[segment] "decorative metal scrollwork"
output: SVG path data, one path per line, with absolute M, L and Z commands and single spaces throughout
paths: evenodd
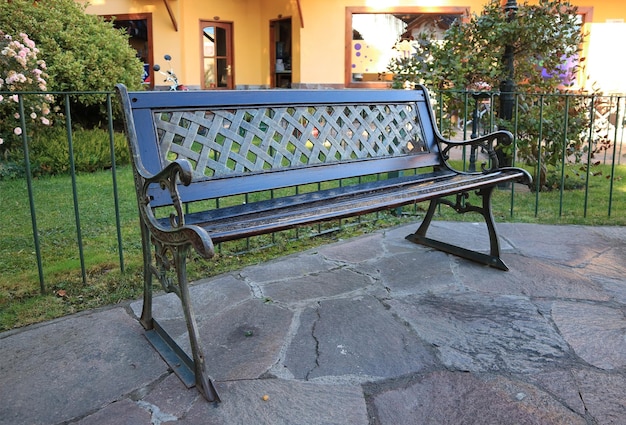
M 155 249 L 154 256 L 155 264 L 151 266 L 151 270 L 154 276 L 158 279 L 162 286 L 164 291 L 168 293 L 174 293 L 180 297 L 180 291 L 176 279 L 171 274 L 172 270 L 174 270 L 176 266 L 175 256 L 179 254 L 175 248 L 162 244 L 154 238 L 152 238 L 152 242 Z

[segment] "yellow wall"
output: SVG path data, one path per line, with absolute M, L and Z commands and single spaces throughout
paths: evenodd
M 292 54 L 293 82 L 306 85 L 343 86 L 345 82 L 345 55 L 346 7 L 368 7 L 373 8 L 408 7 L 426 12 L 437 12 L 443 7 L 462 7 L 478 13 L 482 8 L 483 0 L 299 0 L 302 16 L 301 23 L 297 0 L 168 0 L 173 10 L 179 28 L 176 32 L 167 11 L 163 0 L 91 0 L 87 12 L 102 15 L 112 15 L 126 13 L 152 13 L 153 25 L 153 55 L 155 62 L 160 63 L 164 54 L 169 54 L 173 57 L 172 65 L 183 83 L 195 87 L 200 85 L 200 20 L 214 20 L 216 16 L 221 21 L 233 23 L 234 61 L 235 85 L 240 88 L 255 87 L 269 87 L 270 80 L 269 24 L 271 20 L 292 17 Z M 612 64 L 622 59 L 613 48 L 606 53 L 607 40 L 622 40 L 624 33 L 624 24 L 615 23 L 616 19 L 626 21 L 626 3 L 622 0 L 570 0 L 576 5 L 587 11 L 592 11 L 591 17 L 594 24 L 586 26 L 589 33 L 589 46 L 594 46 L 595 52 L 587 52 L 590 58 L 596 61 L 595 71 L 602 79 L 611 78 L 611 91 L 616 85 L 615 76 L 600 75 L 600 63 L 610 58 Z M 162 84 L 157 76 L 156 84 Z M 612 42 L 608 47 L 615 46 Z

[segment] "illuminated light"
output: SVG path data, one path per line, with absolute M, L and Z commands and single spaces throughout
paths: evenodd
M 365 6 L 370 8 L 375 9 L 383 10 L 399 6 L 415 6 L 421 9 L 425 7 L 436 7 L 447 6 L 450 4 L 450 0 L 421 0 L 415 4 L 411 5 L 407 5 L 406 2 L 399 0 L 392 1 L 388 0 L 366 0 Z

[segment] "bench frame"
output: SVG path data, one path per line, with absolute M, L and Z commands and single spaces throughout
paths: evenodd
M 499 166 L 494 147 L 512 143 L 512 134 L 502 130 L 472 140 L 457 142 L 444 139 L 438 130 L 426 88 L 419 86 L 414 90 L 318 90 L 155 92 L 130 92 L 122 84 L 115 86 L 121 103 L 133 168 L 141 228 L 144 270 L 143 310 L 140 320 L 148 339 L 187 387 L 195 386 L 208 401 L 221 401 L 212 380 L 207 373 L 205 358 L 189 293 L 186 262 L 192 248 L 203 258 L 212 258 L 216 243 L 284 230 L 306 224 L 358 215 L 430 200 L 426 215 L 415 233 L 407 236 L 408 240 L 503 270 L 508 270 L 500 258 L 500 246 L 491 209 L 491 195 L 496 185 L 514 182 L 530 184 L 532 178 L 524 169 Z M 475 212 L 482 216 L 487 226 L 490 246 L 489 253 L 477 252 L 426 237 L 437 206 L 448 205 L 460 213 Z M 185 204 L 197 201 L 377 173 L 391 174 L 388 179 L 231 207 L 191 213 L 185 211 Z M 180 299 L 188 330 L 192 357 L 188 356 L 157 322 L 152 315 L 152 277 L 158 279 L 166 292 L 175 292 Z M 222 132 L 230 132 L 232 140 L 248 139 L 250 134 L 262 141 L 251 147 L 255 149 L 274 140 L 290 139 L 275 148 L 265 148 L 240 159 L 243 165 L 221 157 L 215 142 Z M 482 164 L 481 171 L 471 173 L 454 170 L 448 165 L 449 151 L 455 147 L 470 147 L 488 152 L 489 164 Z M 211 148 L 208 159 L 217 163 L 209 174 L 198 175 L 199 161 L 206 161 L 208 156 L 194 156 L 193 142 L 202 139 Z M 302 151 L 316 152 L 302 164 L 289 156 Z M 193 122 L 199 110 L 202 124 L 207 116 L 215 123 L 206 128 Z M 467 199 L 471 191 L 482 199 L 481 205 L 472 205 Z M 433 170 L 427 173 L 404 176 L 403 169 Z M 157 216 L 158 208 L 170 208 L 169 217 Z M 171 129 L 174 118 L 185 126 Z M 226 154 L 235 157 L 240 153 L 230 147 Z M 349 147 L 347 154 L 334 146 Z

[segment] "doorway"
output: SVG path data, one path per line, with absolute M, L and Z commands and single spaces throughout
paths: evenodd
M 286 18 L 270 21 L 270 65 L 271 87 L 276 88 L 291 88 L 292 80 L 292 58 L 291 54 L 292 36 L 292 25 L 291 18 Z
M 144 63 L 143 84 L 154 89 L 154 71 L 152 70 L 153 60 L 152 35 L 152 18 L 151 14 L 120 14 L 113 16 L 103 16 L 105 20 L 113 21 L 114 28 L 125 30 L 129 37 L 129 43 L 137 52 L 137 57 Z
M 201 69 L 202 74 L 201 83 L 203 89 L 234 89 L 234 83 L 233 61 L 232 46 L 232 23 L 209 21 L 200 21 L 202 54 Z

